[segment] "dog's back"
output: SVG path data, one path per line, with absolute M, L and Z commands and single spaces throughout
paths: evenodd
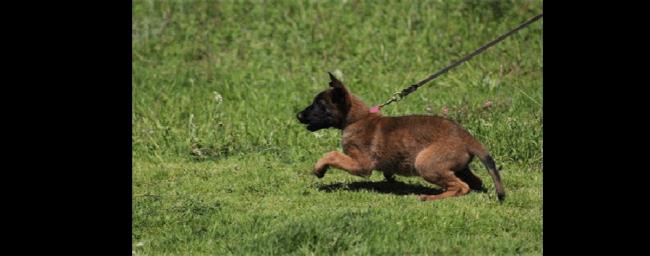
M 472 146 L 478 142 L 458 124 L 453 121 L 439 116 L 411 115 L 395 117 L 378 117 L 358 124 L 354 124 L 343 131 L 343 150 L 351 146 L 361 148 L 366 152 L 370 153 L 370 157 L 376 164 L 375 169 L 382 171 L 393 172 L 404 176 L 419 175 L 415 169 L 415 159 L 420 152 L 429 147 L 437 147 L 444 151 L 448 158 L 459 161 L 458 165 L 461 169 L 471 160 L 467 145 Z

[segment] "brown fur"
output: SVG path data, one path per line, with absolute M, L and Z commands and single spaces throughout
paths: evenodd
M 370 113 L 368 107 L 360 100 L 349 92 L 343 83 L 331 74 L 330 88 L 317 95 L 312 104 L 298 114 L 298 118 L 311 131 L 332 127 L 342 130 L 342 144 L 343 152 L 333 151 L 326 154 L 315 164 L 314 174 L 321 179 L 331 166 L 359 176 L 370 176 L 373 170 L 381 171 L 389 182 L 395 174 L 405 176 L 420 176 L 429 182 L 444 188 L 444 193 L 437 195 L 421 195 L 420 200 L 434 200 L 454 196 L 465 195 L 472 190 L 484 190 L 482 181 L 470 171 L 469 164 L 474 156 L 478 156 L 488 169 L 494 181 L 499 200 L 503 200 L 505 193 L 501 184 L 499 173 L 491 157 L 483 146 L 457 123 L 443 117 L 418 115 L 394 117 L 385 117 L 378 113 Z

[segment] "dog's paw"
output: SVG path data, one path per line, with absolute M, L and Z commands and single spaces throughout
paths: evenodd
M 325 164 L 317 164 L 314 168 L 313 174 L 319 178 L 322 178 L 326 172 L 328 170 L 329 166 Z
M 432 201 L 438 199 L 435 195 L 427 195 L 423 194 L 418 196 L 418 200 L 423 201 Z

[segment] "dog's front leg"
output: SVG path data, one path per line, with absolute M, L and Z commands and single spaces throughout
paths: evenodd
M 337 151 L 333 151 L 326 154 L 317 162 L 314 168 L 314 173 L 318 178 L 322 178 L 329 167 L 333 167 L 344 170 L 353 175 L 362 176 L 366 177 L 371 175 L 371 170 L 368 168 L 364 168 L 364 166 L 358 161 L 354 159 L 349 156 Z

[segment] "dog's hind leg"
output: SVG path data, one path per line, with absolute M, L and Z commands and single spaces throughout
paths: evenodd
M 390 172 L 383 172 L 383 175 L 386 181 L 389 182 L 395 182 L 395 177 L 394 173 Z
M 322 178 L 329 167 L 333 167 L 344 170 L 353 175 L 367 177 L 371 175 L 373 169 L 365 168 L 365 165 L 357 160 L 349 156 L 337 151 L 333 151 L 328 153 L 319 160 L 316 164 L 314 168 L 314 173 L 318 178 Z
M 482 180 L 477 176 L 473 174 L 469 167 L 468 167 L 456 172 L 455 175 L 464 182 L 468 184 L 471 190 L 480 191 L 486 192 L 487 191 L 483 184 Z
M 470 192 L 470 188 L 468 184 L 464 182 L 454 175 L 452 171 L 448 170 L 443 172 L 439 175 L 435 175 L 425 176 L 423 178 L 428 181 L 441 187 L 446 191 L 438 195 L 422 195 L 418 198 L 423 201 L 427 201 L 443 199 L 449 197 L 465 195 Z
M 449 197 L 465 195 L 470 192 L 470 186 L 465 182 L 455 175 L 454 170 L 458 170 L 457 168 L 464 168 L 470 156 L 453 152 L 449 152 L 443 148 L 433 147 L 429 147 L 418 154 L 416 158 L 415 165 L 416 169 L 423 178 L 427 181 L 443 188 L 444 192 L 437 195 L 421 195 L 418 199 L 425 201 L 436 200 Z

